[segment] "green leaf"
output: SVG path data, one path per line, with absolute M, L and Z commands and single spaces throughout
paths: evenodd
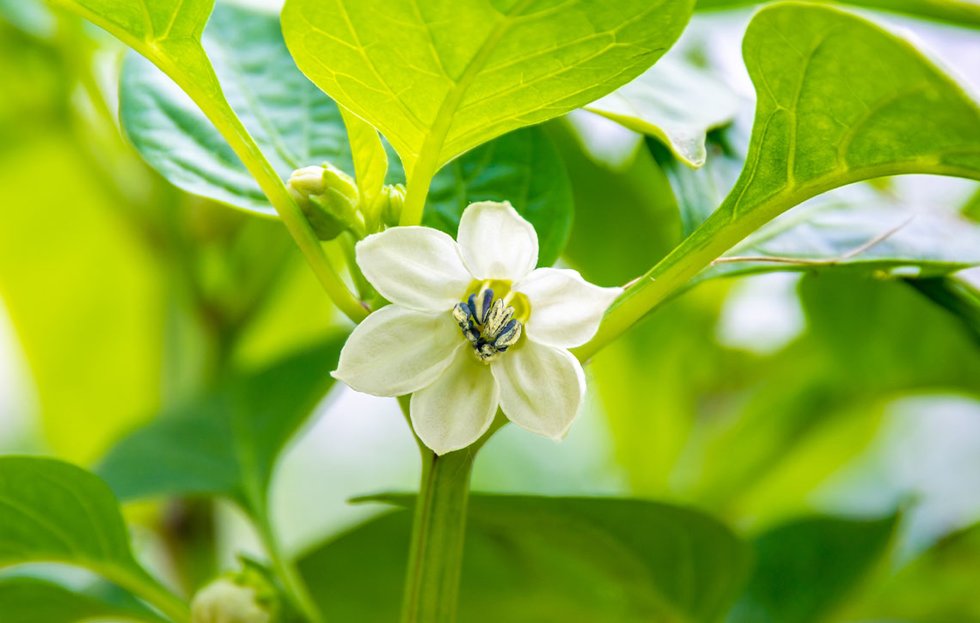
M 616 621 L 626 623 L 645 621 L 713 621 L 726 608 L 741 585 L 748 566 L 748 550 L 727 528 L 709 517 L 692 510 L 639 500 L 591 498 L 548 498 L 477 495 L 471 497 L 460 601 L 460 620 L 475 623 L 506 621 L 513 623 Z M 316 596 L 328 619 L 379 622 L 396 621 L 402 586 L 411 514 L 400 510 L 369 522 L 317 549 L 299 564 L 308 582 L 321 588 Z M 383 496 L 383 500 L 410 505 L 412 498 L 405 496 Z
M 297 70 L 285 46 L 278 21 L 274 15 L 218 3 L 204 33 L 203 43 L 222 85 L 225 97 L 281 179 L 287 179 L 294 169 L 329 162 L 345 170 L 353 172 L 350 150 L 340 110 Z M 120 84 L 120 116 L 125 132 L 143 157 L 170 182 L 188 192 L 256 213 L 274 216 L 275 212 L 254 178 L 215 127 L 181 89 L 145 58 L 132 54 L 127 58 Z
M 310 415 L 333 383 L 330 373 L 335 367 L 343 339 L 336 338 L 324 344 L 286 358 L 261 370 L 232 377 L 212 392 L 166 413 L 121 440 L 109 453 L 98 470 L 120 498 L 126 500 L 170 494 L 219 494 L 232 498 L 254 512 L 264 512 L 267 490 L 277 459 L 287 442 Z
M 407 200 L 405 223 L 420 221 L 425 190 L 437 169 L 457 156 L 511 130 L 553 118 L 595 100 L 644 72 L 673 44 L 689 19 L 694 0 L 624 0 L 614 3 L 597 0 L 573 0 L 563 3 L 546 0 L 470 0 L 466 2 L 395 0 L 386 3 L 382 13 L 369 3 L 352 0 L 287 0 L 282 16 L 283 29 L 288 46 L 301 70 L 337 102 L 377 128 L 394 145 L 408 172 L 409 190 L 416 198 Z
M 726 623 L 807 623 L 821 621 L 849 595 L 881 559 L 888 547 L 897 521 L 896 516 L 875 520 L 853 520 L 834 518 L 808 518 L 782 525 L 763 534 L 755 540 L 756 566 L 749 584 L 728 618 Z
M 439 229 L 455 236 L 463 211 L 470 202 L 489 200 L 510 201 L 521 215 L 534 225 L 539 237 L 539 265 L 551 265 L 558 258 L 568 239 L 574 210 L 571 184 L 560 155 L 551 140 L 541 128 L 533 127 L 512 132 L 473 150 L 444 168 L 435 176 L 427 201 L 423 224 Z
M 863 7 L 907 14 L 914 16 L 948 22 L 954 25 L 980 27 L 980 6 L 973 0 L 839 0 L 843 3 Z M 760 4 L 766 0 L 698 0 L 696 10 L 705 11 L 735 8 Z
M 867 202 L 825 203 L 799 208 L 764 227 L 726 253 L 695 279 L 694 284 L 711 278 L 778 271 L 811 271 L 847 266 L 870 272 L 910 278 L 926 278 L 940 276 L 980 264 L 980 226 L 952 214 L 934 213 L 897 208 L 873 198 Z
M 141 604 L 125 594 L 106 593 L 89 590 L 81 591 L 73 590 L 47 580 L 31 577 L 16 576 L 0 578 L 0 611 L 4 614 L 4 623 L 75 623 L 82 620 L 148 621 L 152 623 L 161 623 L 165 621 Z
M 975 623 L 980 621 L 980 602 L 977 598 L 977 571 L 980 567 L 980 523 L 947 536 L 931 548 L 868 591 L 857 604 L 848 609 L 849 620 L 908 620 L 920 623 Z
M 734 118 L 738 110 L 739 99 L 730 88 L 703 68 L 686 59 L 668 55 L 633 81 L 587 106 L 586 110 L 602 115 L 632 130 L 655 137 L 664 142 L 676 156 L 690 166 L 699 167 L 704 164 L 707 156 L 705 142 L 708 131 L 726 124 Z
M 166 609 L 168 614 L 180 620 L 185 620 L 183 605 L 160 585 L 136 562 L 130 549 L 129 536 L 115 498 L 107 485 L 92 474 L 72 465 L 51 459 L 7 456 L 0 458 L 0 567 L 33 562 L 58 562 L 88 569 Z
M 743 44 L 743 55 L 759 99 L 744 171 L 723 204 L 664 261 L 653 268 L 613 305 L 593 341 L 575 351 L 584 360 L 624 331 L 735 244 L 776 216 L 818 194 L 858 181 L 892 175 L 922 173 L 980 179 L 980 108 L 963 90 L 908 43 L 868 21 L 839 10 L 807 3 L 786 2 L 761 9 L 749 24 Z

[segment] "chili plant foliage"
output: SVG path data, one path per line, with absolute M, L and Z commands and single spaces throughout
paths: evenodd
M 974 591 L 980 568 L 972 514 L 906 548 L 916 505 L 885 504 L 874 517 L 814 515 L 814 496 L 874 439 L 895 396 L 941 388 L 975 400 L 980 392 L 980 296 L 969 271 L 980 264 L 979 199 L 909 196 L 894 176 L 916 174 L 980 180 L 980 106 L 967 89 L 889 22 L 932 20 L 976 37 L 980 8 L 965 0 L 830 3 L 667 0 L 287 0 L 264 7 L 214 0 L 1 0 L 5 86 L 0 287 L 36 386 L 49 457 L 0 455 L 0 622 L 55 623 L 94 619 L 184 623 L 592 621 L 643 622 L 980 621 Z M 306 440 L 315 414 L 350 423 L 372 404 L 351 389 L 385 398 L 404 413 L 383 426 L 418 443 L 421 483 L 414 493 L 359 492 L 373 515 L 343 528 L 303 527 L 319 538 L 300 549 L 293 528 L 314 521 L 276 511 L 276 472 L 292 440 Z M 774 352 L 749 354 L 713 338 L 734 277 L 801 272 L 798 300 L 810 327 Z M 711 51 L 717 33 L 738 30 L 755 105 Z M 218 556 L 218 532 L 231 513 L 249 526 L 258 545 Z M 575 470 L 555 469 L 533 435 L 574 439 Z M 576 481 L 597 455 L 618 468 L 620 485 Z M 338 495 L 337 474 L 305 478 L 318 499 Z M 362 472 L 379 459 L 364 448 L 355 461 Z M 120 315 L 86 313 L 97 299 Z M 497 491 L 469 494 L 475 464 L 477 484 Z

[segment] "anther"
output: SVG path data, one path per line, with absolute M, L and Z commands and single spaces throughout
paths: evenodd
M 471 343 L 478 358 L 485 363 L 489 363 L 519 340 L 522 333 L 522 324 L 514 318 L 515 308 L 506 305 L 505 299 L 494 299 L 494 292 L 487 286 L 479 291 L 469 296 L 465 302 L 458 303 L 452 310 L 453 317 L 464 336 Z

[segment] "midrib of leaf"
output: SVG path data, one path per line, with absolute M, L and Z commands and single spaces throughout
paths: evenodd
M 416 160 L 410 163 L 406 161 L 407 190 L 405 202 L 400 219 L 400 225 L 417 225 L 421 222 L 426 198 L 432 179 L 441 164 L 441 153 L 456 112 L 470 86 L 482 70 L 493 51 L 512 25 L 515 14 L 519 14 L 527 8 L 533 0 L 522 0 L 511 12 L 503 15 L 490 34 L 482 43 L 456 80 L 446 73 L 440 57 L 439 65 L 447 79 L 454 84 L 440 105 L 435 119 L 427 134 Z M 430 36 L 431 49 L 437 57 L 439 55 Z

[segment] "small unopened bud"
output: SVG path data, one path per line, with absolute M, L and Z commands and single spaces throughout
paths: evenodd
M 384 186 L 379 200 L 381 203 L 380 215 L 383 223 L 389 226 L 394 226 L 398 225 L 404 204 L 406 190 L 404 185 L 400 184 Z
M 280 607 L 278 594 L 267 579 L 255 569 L 247 567 L 241 572 L 222 576 L 209 584 L 195 595 L 191 604 L 191 623 L 277 623 L 280 619 Z
M 364 236 L 364 219 L 358 210 L 359 196 L 357 185 L 350 176 L 330 164 L 320 166 L 311 166 L 293 171 L 289 181 L 289 192 L 304 213 L 318 237 L 323 240 L 330 240 L 349 230 L 359 237 Z

